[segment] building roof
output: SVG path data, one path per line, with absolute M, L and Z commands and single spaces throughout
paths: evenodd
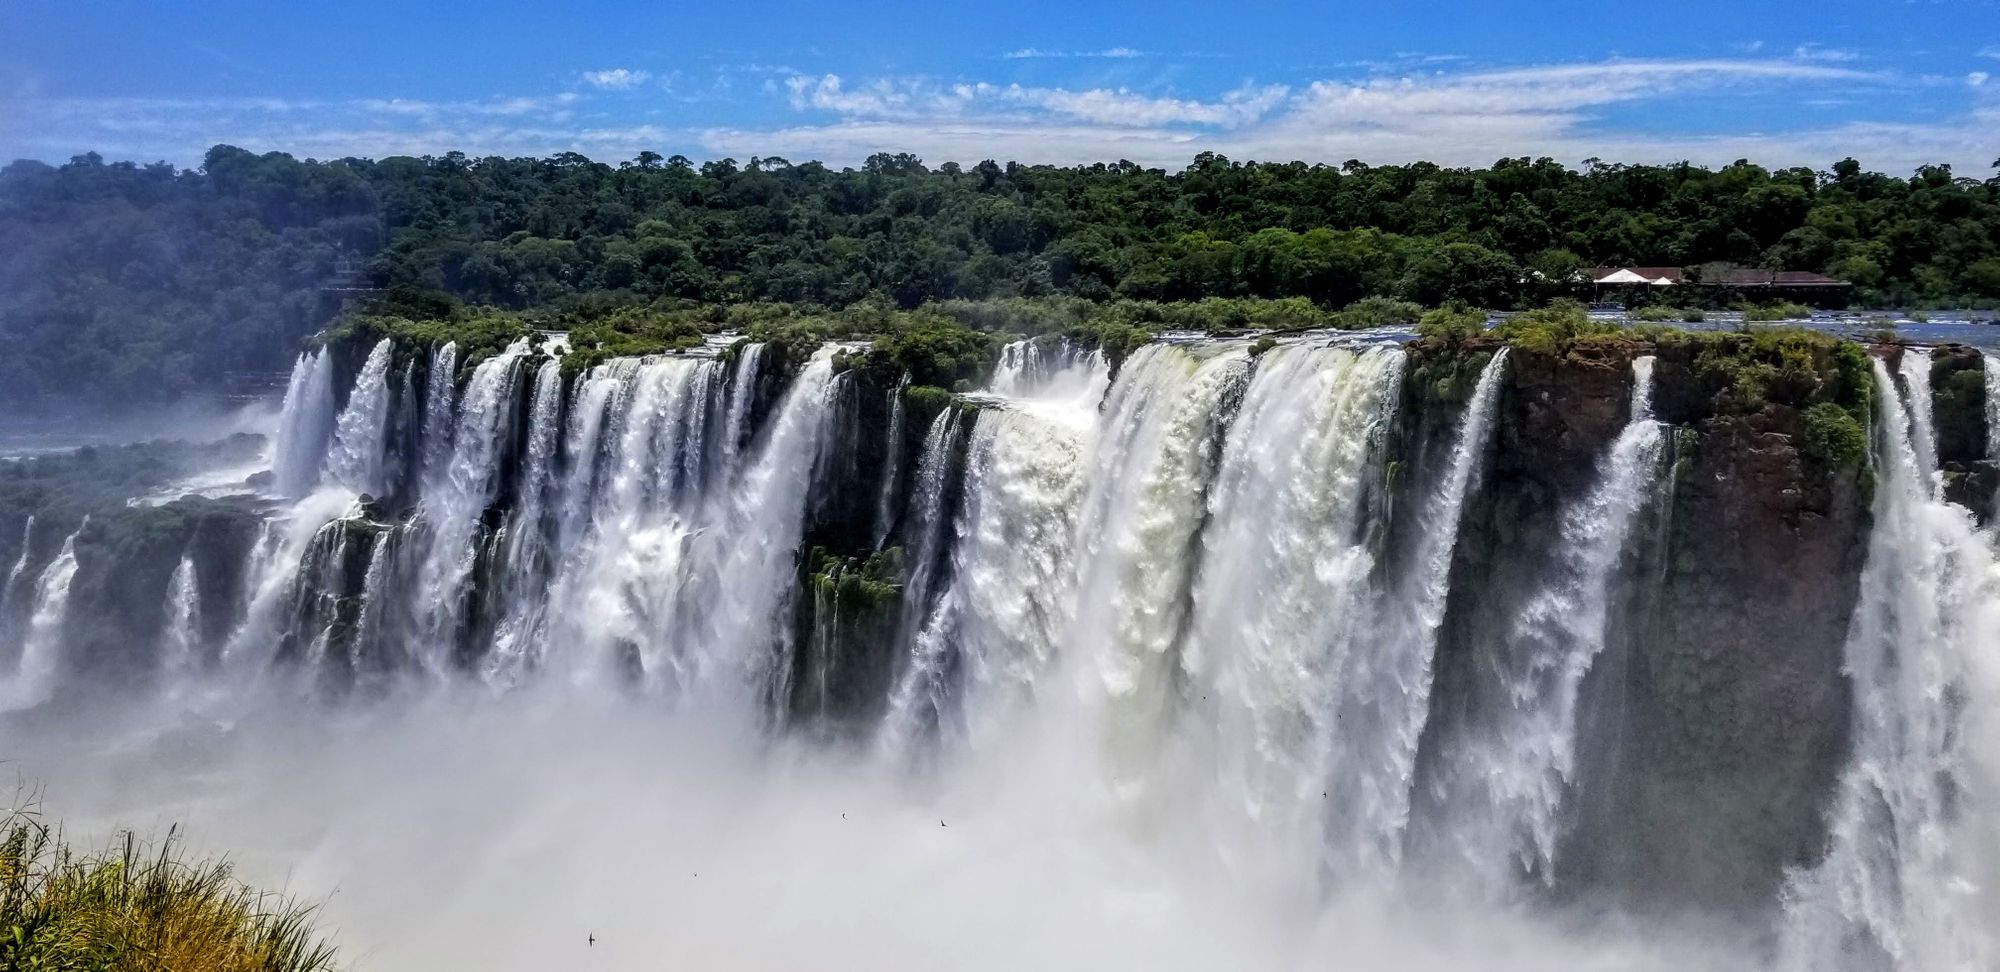
M 1680 283 L 1684 278 L 1684 271 L 1677 267 L 1599 267 L 1587 272 L 1594 283 L 1652 283 L 1661 279 L 1665 279 L 1673 283 Z M 1621 274 L 1630 274 L 1642 279 L 1623 278 L 1616 280 L 1605 279 Z
M 1800 271 L 1776 271 L 1754 268 L 1708 269 L 1696 282 L 1701 285 L 1740 288 L 1846 288 L 1852 284 L 1822 274 Z M 1599 267 L 1586 271 L 1587 278 L 1596 285 L 1641 285 L 1668 286 L 1689 283 L 1687 270 L 1676 267 Z

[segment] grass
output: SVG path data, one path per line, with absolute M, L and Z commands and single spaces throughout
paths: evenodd
M 334 951 L 313 928 L 314 909 L 240 883 L 226 861 L 186 859 L 173 832 L 152 847 L 128 833 L 118 846 L 94 852 L 78 852 L 30 812 L 13 811 L 0 829 L 0 969 L 40 972 L 117 972 L 145 970 L 180 972 L 315 972 L 336 969 Z

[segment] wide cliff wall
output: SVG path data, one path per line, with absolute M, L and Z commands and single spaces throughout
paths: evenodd
M 1565 896 L 1609 894 L 1657 906 L 1701 903 L 1754 912 L 1772 906 L 1785 868 L 1815 862 L 1827 844 L 1824 816 L 1846 751 L 1851 713 L 1842 650 L 1868 542 L 1872 475 L 1864 457 L 1830 455 L 1820 426 L 1866 422 L 1871 390 L 1858 347 L 1811 345 L 1783 349 L 1721 338 L 1705 341 L 1600 340 L 1553 353 L 1513 350 L 1486 479 L 1468 504 L 1452 571 L 1453 592 L 1436 662 L 1437 684 L 1426 746 L 1509 702 L 1491 674 L 1495 651 L 1560 552 L 1563 513 L 1593 489 L 1604 455 L 1629 419 L 1635 358 L 1654 357 L 1653 414 L 1668 425 L 1669 466 L 1610 582 L 1610 633 L 1582 686 L 1571 828 L 1552 875 L 1538 875 Z M 1412 443 L 1436 438 L 1426 427 L 1457 400 L 1464 360 L 1492 353 L 1481 343 L 1462 347 L 1414 345 L 1405 432 Z M 1941 452 L 1969 463 L 1979 424 L 1942 438 Z M 1936 357 L 1939 370 L 1979 364 L 1977 353 L 1945 350 Z M 1982 415 L 1983 396 L 1942 410 L 1961 422 Z M 1964 381 L 1937 385 L 1962 393 Z

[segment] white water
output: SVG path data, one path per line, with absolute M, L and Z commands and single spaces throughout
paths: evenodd
M 1818 868 L 1794 874 L 1787 890 L 1784 968 L 1830 972 L 1966 972 L 1996 968 L 2000 958 L 1993 939 L 1993 916 L 2000 911 L 2000 861 L 1990 815 L 2000 771 L 1993 707 L 2000 694 L 2000 566 L 1965 509 L 1938 501 L 1928 408 L 1911 401 L 1923 389 L 1905 358 L 1905 389 L 1898 390 L 1880 361 L 1875 364 L 1878 393 L 1874 527 L 1845 655 L 1855 694 L 1854 749 L 1832 813 L 1832 848 Z
M 1194 619 L 1185 661 L 1197 738 L 1194 764 L 1215 774 L 1205 792 L 1214 826 L 1230 834 L 1237 853 L 1281 883 L 1308 888 L 1317 877 L 1318 856 L 1299 851 L 1319 846 L 1323 815 L 1344 810 L 1330 805 L 1327 794 L 1349 792 L 1330 776 L 1330 750 L 1343 730 L 1329 701 L 1339 695 L 1338 676 L 1352 666 L 1352 654 L 1372 648 L 1375 557 L 1362 540 L 1367 491 L 1380 487 L 1382 436 L 1398 400 L 1404 355 L 1391 347 L 1366 351 L 1280 346 L 1263 354 L 1229 438 L 1209 507 L 1213 519 L 1204 532 L 1200 576 L 1193 593 Z
M 364 572 L 359 641 L 388 653 L 445 648 L 398 624 L 425 606 L 417 582 L 467 590 L 473 555 L 492 557 L 499 603 L 490 651 L 470 674 L 515 690 L 461 706 L 448 685 L 391 695 L 381 714 L 279 728 L 182 727 L 157 743 L 204 754 L 206 773 L 103 785 L 107 792 L 170 794 L 146 819 L 192 818 L 249 856 L 247 869 L 335 899 L 344 939 L 390 966 L 676 962 L 737 967 L 862 966 L 1605 968 L 1709 967 L 1726 963 L 1681 941 L 1666 952 L 1542 929 L 1529 909 L 1492 914 L 1465 902 L 1409 908 L 1395 887 L 1460 522 L 1489 455 L 1506 356 L 1491 360 L 1437 462 L 1415 461 L 1406 543 L 1382 558 L 1385 439 L 1402 389 L 1402 352 L 1281 345 L 1251 364 L 1240 345 L 1141 348 L 1106 393 L 1101 359 L 1082 356 L 1008 378 L 1010 393 L 938 417 L 912 477 L 898 532 L 911 563 L 941 567 L 910 577 L 904 630 L 875 762 L 748 733 L 781 699 L 800 534 L 844 384 L 823 351 L 759 422 L 750 421 L 762 346 L 748 344 L 732 364 L 691 355 L 610 362 L 563 390 L 554 362 L 473 368 L 461 393 L 434 380 L 420 463 L 423 526 L 377 544 Z M 1563 515 L 1564 557 L 1505 648 L 1520 708 L 1484 738 L 1468 820 L 1498 835 L 1476 860 L 1546 876 L 1574 766 L 1576 687 L 1603 645 L 1608 585 L 1663 446 L 1636 376 L 1633 420 L 1604 458 L 1598 486 Z M 1984 914 L 1984 860 L 1963 823 L 1944 811 L 1911 832 L 1948 831 L 1950 868 L 1868 858 L 1849 887 L 1894 887 L 1901 904 L 1862 924 L 1913 929 L 1904 968 L 1928 968 L 1941 937 Z M 303 562 L 347 564 L 328 521 L 352 512 L 351 493 L 327 489 L 286 510 L 253 552 L 246 615 L 226 650 L 235 671 L 262 672 L 292 615 L 287 598 Z M 1935 565 L 1912 555 L 1896 574 L 1989 605 L 1991 561 L 1956 552 Z M 1897 712 L 1985 697 L 1969 660 L 1962 675 L 1893 696 Z M 1982 764 L 1967 750 L 1942 784 L 1913 787 L 1969 796 L 1984 790 Z M 324 628 L 287 641 L 313 664 L 339 642 Z M 114 762 L 101 754 L 44 775 L 72 782 Z M 1948 633 L 1965 660 L 1994 654 L 1974 634 Z M 1991 733 L 1970 711 L 1945 736 Z M 600 935 L 596 952 L 572 948 L 577 928 Z M 433 377 L 455 373 L 455 351 L 440 350 Z M 1874 617 L 1930 623 L 1899 605 Z M 472 631 L 471 618 L 427 622 Z
M 1451 849 L 1483 885 L 1502 894 L 1525 879 L 1554 884 L 1557 844 L 1564 831 L 1566 802 L 1575 784 L 1578 738 L 1577 708 L 1581 684 L 1605 646 L 1620 561 L 1639 515 L 1655 492 L 1661 469 L 1666 430 L 1650 413 L 1654 357 L 1634 359 L 1630 419 L 1600 461 L 1598 479 L 1590 492 L 1564 509 L 1555 562 L 1546 567 L 1540 590 L 1529 599 L 1495 652 L 1492 670 L 1498 681 L 1493 710 L 1450 741 L 1440 763 L 1450 814 L 1444 823 Z
M 1485 467 L 1509 351 L 1503 348 L 1487 362 L 1468 402 L 1445 467 L 1435 478 L 1417 513 L 1417 540 L 1404 567 L 1389 582 L 1373 647 L 1353 653 L 1345 670 L 1339 673 L 1335 717 L 1342 728 L 1330 752 L 1329 779 L 1340 783 L 1340 809 L 1329 816 L 1328 863 L 1337 874 L 1376 875 L 1400 867 L 1411 808 L 1414 766 L 1430 706 L 1437 642 L 1450 588 L 1450 571 L 1464 505 Z
M 1199 356 L 1175 345 L 1150 345 L 1131 354 L 1107 399 L 1077 530 L 1078 581 L 1072 617 L 1063 637 L 1076 656 L 1066 660 L 1074 694 L 1086 711 L 1101 709 L 1093 728 L 1104 734 L 1112 772 L 1125 784 L 1138 786 L 1166 729 L 1172 689 L 1179 672 L 1178 641 L 1186 620 L 1198 533 L 1206 513 L 1206 491 L 1221 445 L 1222 398 L 1247 379 L 1248 360 L 1240 346 Z
M 87 517 L 76 531 L 65 539 L 58 554 L 41 573 L 35 585 L 35 599 L 20 657 L 10 677 L 0 684 L 0 712 L 33 707 L 47 701 L 56 689 L 60 673 L 63 628 L 68 619 L 67 609 L 72 585 L 79 566 L 75 549 L 77 537 L 89 526 Z
M 1986 353 L 1982 359 L 1985 389 L 1986 453 L 1988 460 L 2000 466 L 2000 355 Z M 1989 524 L 2000 524 L 2000 486 L 1996 486 Z
M 934 729 L 948 702 L 947 666 L 951 635 L 947 627 L 956 621 L 956 604 L 941 605 L 934 616 L 931 612 L 941 553 L 954 534 L 945 514 L 952 469 L 952 452 L 958 442 L 962 413 L 954 407 L 940 411 L 927 431 L 923 451 L 918 462 L 905 520 L 909 570 L 900 609 L 898 645 L 909 646 L 890 696 L 880 736 L 880 747 L 891 755 L 905 753 L 927 730 Z
M 1101 350 L 1079 348 L 1066 339 L 1052 342 L 1048 339 L 1032 339 L 1008 343 L 1003 348 L 988 390 L 994 394 L 1011 398 L 1085 399 L 1094 402 L 1102 398 L 1110 384 L 1108 364 Z
M 453 447 L 455 425 L 454 410 L 457 398 L 456 383 L 459 356 L 456 342 L 448 342 L 433 349 L 427 373 L 422 416 L 418 477 L 424 492 L 429 494 L 444 489 Z
M 284 399 L 274 441 L 272 467 L 275 488 L 280 495 L 292 497 L 303 496 L 317 484 L 325 459 L 327 444 L 333 433 L 334 413 L 333 364 L 329 349 L 324 348 L 300 355 L 295 364 Z
M 380 496 L 386 489 L 383 472 L 385 440 L 390 403 L 390 391 L 387 372 L 393 353 L 393 341 L 385 338 L 374 347 L 357 376 L 347 404 L 338 417 L 326 461 L 326 476 L 354 493 Z
M 486 662 L 488 678 L 511 682 L 537 661 L 535 640 L 540 634 L 545 603 L 543 585 L 546 580 L 549 528 L 545 520 L 555 476 L 561 434 L 560 419 L 563 388 L 560 362 L 550 358 L 538 368 L 532 393 L 524 473 L 521 478 L 521 494 L 504 536 L 505 564 L 499 595 L 506 605 L 506 614 L 496 631 L 494 649 Z
M 878 494 L 874 534 L 874 547 L 879 550 L 884 546 L 894 525 L 894 503 L 900 483 L 906 407 L 905 392 L 910 384 L 906 373 L 889 392 L 889 408 L 891 418 L 887 435 L 887 453 L 884 466 L 885 470 Z
M 20 543 L 20 552 L 5 578 L 4 586 L 0 586 L 0 634 L 10 630 L 7 623 L 11 617 L 14 592 L 27 568 L 31 551 L 30 544 L 32 540 L 36 517 L 32 513 L 25 518 Z
M 1934 424 L 1932 416 L 1933 398 L 1931 385 L 1932 355 L 1929 348 L 1909 347 L 1904 350 L 1898 371 L 1903 382 L 1905 406 L 1909 414 L 1908 436 L 1913 456 L 1914 470 L 1930 496 L 1936 498 L 1942 492 L 1942 475 L 1939 467 Z
M 462 618 L 466 582 L 480 552 L 475 542 L 479 519 L 493 499 L 497 487 L 498 459 L 509 431 L 513 383 L 519 378 L 519 362 L 529 351 L 524 339 L 476 365 L 465 389 L 451 433 L 452 450 L 433 491 L 426 491 L 421 514 L 429 531 L 429 545 L 413 592 L 413 612 L 421 627 L 420 657 L 433 672 L 444 671 L 451 642 Z
M 184 686 L 200 674 L 204 664 L 199 626 L 199 593 L 192 555 L 183 555 L 170 578 L 164 610 L 164 628 L 161 647 L 161 677 L 164 684 L 177 687 Z

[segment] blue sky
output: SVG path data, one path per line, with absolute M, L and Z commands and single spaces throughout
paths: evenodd
M 214 142 L 322 158 L 464 151 L 472 155 L 577 152 L 614 162 L 646 149 L 700 159 L 773 155 L 851 165 L 874 151 L 912 151 L 928 160 L 1133 161 L 1176 168 L 1204 149 L 1239 158 L 1483 164 L 1505 155 L 1722 163 L 1738 158 L 1822 167 L 1847 154 L 1892 172 L 1937 160 L 1978 176 L 2000 155 L 2000 0 L 1926 0 L 1620 5 L 1597 3 L 1179 3 L 837 4 L 758 0 L 723 3 L 155 3 L 14 0 L 0 5 L 0 156 L 61 160 L 81 151 L 194 165 Z

